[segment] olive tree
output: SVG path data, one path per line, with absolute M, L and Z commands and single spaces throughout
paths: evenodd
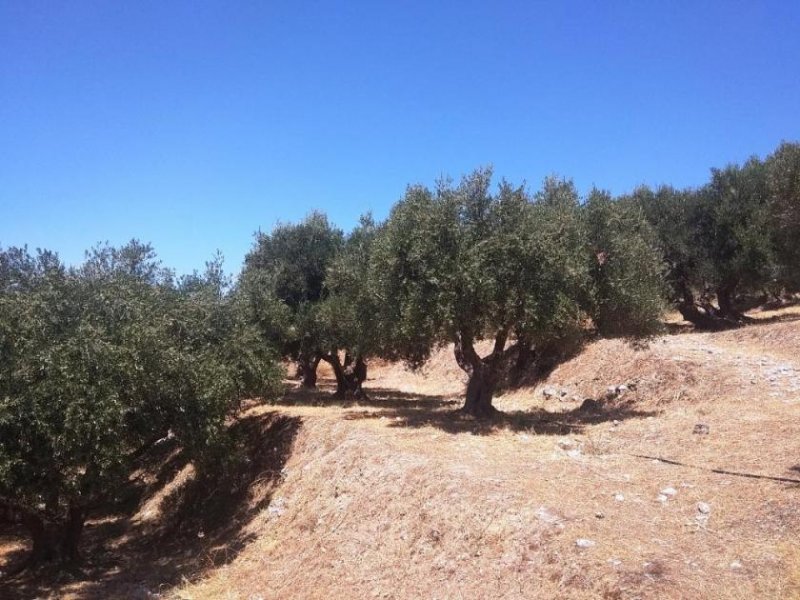
M 328 269 L 343 245 L 343 232 L 332 226 L 324 214 L 315 211 L 301 222 L 294 224 L 280 224 L 269 234 L 259 233 L 253 247 L 246 257 L 240 280 L 240 288 L 250 307 L 252 321 L 260 326 L 263 335 L 279 343 L 283 357 L 296 361 L 303 385 L 315 388 L 317 367 L 321 359 L 333 360 L 335 341 L 331 339 L 326 320 L 320 313 L 322 304 L 328 294 L 324 284 Z
M 587 337 L 593 317 L 597 326 L 618 335 L 647 335 L 656 329 L 660 306 L 659 263 L 652 242 L 638 240 L 642 234 L 652 235 L 640 214 L 632 216 L 613 207 L 583 207 L 572 183 L 549 178 L 534 199 L 523 189 L 502 181 L 494 195 L 491 190 L 491 171 L 484 169 L 465 177 L 457 186 L 443 180 L 434 191 L 422 186 L 409 186 L 403 199 L 394 208 L 373 249 L 370 278 L 378 296 L 382 331 L 397 353 L 414 365 L 422 364 L 435 346 L 452 341 L 457 363 L 468 375 L 464 412 L 481 418 L 495 413 L 492 400 L 500 376 L 512 355 L 531 349 L 535 360 L 547 361 Z M 643 284 L 630 294 L 624 288 L 625 284 L 645 273 Z M 476 342 L 489 339 L 492 347 L 483 357 L 477 352 Z
M 800 225 L 800 143 L 783 142 L 765 162 L 766 166 L 770 205 L 770 225 L 775 238 L 775 248 L 779 283 L 791 291 L 800 291 Z
M 708 258 L 708 271 L 704 276 L 716 296 L 718 315 L 731 325 L 742 323 L 746 318 L 736 304 L 737 293 L 746 292 L 761 292 L 774 275 L 773 233 L 770 222 L 766 171 L 762 162 L 754 157 L 741 166 L 731 165 L 723 169 L 712 169 L 711 181 L 699 191 L 699 203 L 695 234 L 695 241 Z
M 362 386 L 367 376 L 367 361 L 368 357 L 383 354 L 382 339 L 378 327 L 376 298 L 369 280 L 369 266 L 374 241 L 380 229 L 370 214 L 361 218 L 359 223 L 347 236 L 340 252 L 333 260 L 326 275 L 325 286 L 328 294 L 321 311 L 335 348 L 344 352 L 343 362 L 339 364 L 338 355 L 331 362 L 337 381 L 337 395 L 351 394 L 357 398 L 365 396 Z
M 216 267 L 179 285 L 157 262 L 149 246 L 134 242 L 122 248 L 95 248 L 81 267 L 66 269 L 51 252 L 31 256 L 23 249 L 0 251 L 0 504 L 2 516 L 23 522 L 34 540 L 30 563 L 57 558 L 69 562 L 78 559 L 78 542 L 88 511 L 114 499 L 131 468 L 134 457 L 170 431 L 202 470 L 225 439 L 225 421 L 243 397 L 266 393 L 278 378 L 273 362 L 242 317 L 233 299 L 219 289 Z

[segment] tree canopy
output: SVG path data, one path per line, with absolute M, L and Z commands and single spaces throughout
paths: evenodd
M 698 328 L 715 329 L 746 324 L 745 310 L 753 298 L 776 300 L 800 290 L 800 144 L 785 142 L 768 157 L 712 170 L 707 184 L 690 189 L 640 187 L 619 198 L 595 188 L 582 198 L 572 181 L 549 176 L 535 192 L 504 180 L 493 185 L 491 169 L 478 169 L 456 182 L 444 178 L 433 187 L 412 184 L 381 223 L 367 213 L 348 234 L 332 224 L 323 212 L 313 212 L 298 223 L 280 224 L 268 233 L 258 233 L 236 281 L 226 275 L 219 255 L 207 263 L 204 271 L 180 277 L 162 266 L 151 246 L 135 240 L 121 247 L 99 246 L 88 252 L 82 265 L 65 266 L 53 251 L 0 248 L 0 517 L 12 515 L 29 529 L 34 542 L 31 560 L 76 559 L 83 522 L 91 508 L 115 498 L 136 456 L 164 437 L 175 437 L 200 470 L 210 471 L 228 455 L 226 424 L 245 398 L 273 397 L 281 378 L 280 359 L 296 361 L 304 386 L 315 387 L 318 362 L 328 361 L 336 377 L 336 394 L 362 398 L 370 358 L 402 359 L 416 369 L 440 346 L 452 345 L 455 360 L 468 376 L 463 411 L 478 418 L 494 415 L 493 397 L 498 387 L 541 376 L 597 335 L 644 340 L 661 330 L 664 308 L 670 303 Z
M 532 198 L 523 189 L 501 181 L 496 193 L 491 192 L 491 170 L 481 169 L 463 178 L 457 186 L 443 180 L 434 191 L 421 186 L 410 187 L 391 213 L 382 236 L 377 240 L 372 270 L 384 312 L 382 319 L 398 354 L 413 364 L 421 364 L 435 346 L 452 341 L 458 365 L 470 375 L 464 410 L 480 417 L 494 412 L 491 401 L 500 373 L 512 352 L 536 352 L 544 363 L 583 340 L 592 326 L 613 334 L 648 335 L 656 329 L 661 308 L 659 267 L 652 234 L 643 217 L 631 209 L 622 208 L 598 192 L 583 206 L 571 182 L 547 179 L 542 190 Z M 481 358 L 474 344 L 483 339 L 493 340 L 491 352 Z
M 31 256 L 25 249 L 13 248 L 0 252 L 0 437 L 0 505 L 18 515 L 31 531 L 34 541 L 33 560 L 44 560 L 57 554 L 68 561 L 77 558 L 79 535 L 88 509 L 112 498 L 129 471 L 135 453 L 165 435 L 174 435 L 201 468 L 224 443 L 224 421 L 242 399 L 273 392 L 279 374 L 269 348 L 245 318 L 234 297 L 224 294 L 218 263 L 210 263 L 206 273 L 176 280 L 159 265 L 151 248 L 135 241 L 121 248 L 99 247 L 90 252 L 81 267 L 66 269 L 51 252 Z

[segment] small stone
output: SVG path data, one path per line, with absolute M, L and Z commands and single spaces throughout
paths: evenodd
M 659 494 L 656 499 L 658 501 L 662 503 L 666 503 L 668 501 L 669 497 L 663 494 Z
M 560 522 L 561 518 L 550 511 L 545 507 L 543 506 L 537 510 L 536 515 L 539 520 L 546 523 L 551 524 L 556 524 Z
M 673 487 L 670 486 L 663 489 L 662 489 L 660 493 L 667 496 L 674 496 L 677 494 L 677 490 Z
M 576 539 L 576 546 L 584 549 L 593 547 L 597 544 L 595 541 L 583 538 Z
M 542 390 L 542 393 L 544 397 L 550 399 L 548 398 L 554 397 L 558 395 L 558 391 L 555 388 L 551 387 L 547 387 Z
M 625 501 L 625 497 L 622 493 L 618 493 L 614 495 L 614 497 L 615 501 L 620 502 L 621 502 Z
M 605 517 L 604 513 L 599 511 L 595 513 L 595 517 L 598 519 L 604 519 Z
M 734 570 L 738 570 L 743 568 L 743 566 L 741 562 L 737 560 L 736 560 L 730 563 L 730 569 Z
M 616 419 L 612 421 L 612 426 L 617 427 L 620 425 L 620 421 Z
M 280 497 L 279 498 L 275 498 L 267 509 L 268 514 L 272 516 L 281 516 L 285 511 L 285 500 Z
M 701 423 L 694 425 L 693 434 L 702 435 L 708 435 L 710 432 L 710 428 L 707 424 Z
M 704 502 L 698 502 L 697 505 L 697 509 L 699 513 L 704 514 L 709 514 L 711 510 L 711 508 L 709 504 Z
M 568 450 L 573 449 L 577 447 L 577 443 L 573 440 L 569 439 L 562 439 L 557 442 L 558 447 L 564 450 Z

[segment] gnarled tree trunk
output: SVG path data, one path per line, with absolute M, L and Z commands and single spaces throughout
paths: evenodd
M 31 552 L 24 561 L 4 574 L 4 578 L 11 578 L 28 569 L 46 563 L 56 561 L 66 564 L 76 564 L 80 559 L 79 544 L 85 521 L 85 511 L 75 503 L 71 504 L 64 520 L 48 521 L 40 512 L 7 500 L 0 499 L 0 521 L 19 523 L 27 530 L 32 542 Z
M 507 330 L 502 330 L 496 335 L 493 352 L 482 359 L 474 349 L 472 336 L 467 333 L 459 333 L 456 339 L 454 349 L 456 360 L 460 367 L 469 375 L 463 412 L 478 419 L 490 418 L 498 412 L 492 402 L 498 379 L 502 362 L 505 357 L 504 347 L 508 334 Z
M 497 381 L 496 373 L 487 365 L 482 365 L 472 370 L 468 381 L 465 401 L 462 411 L 476 418 L 487 418 L 497 413 L 497 409 L 493 406 L 492 401 Z
M 299 357 L 297 363 L 297 377 L 300 378 L 302 387 L 312 389 L 316 388 L 317 380 L 317 368 L 320 361 L 320 356 L 311 356 L 304 354 Z
M 735 292 L 737 287 L 735 283 L 727 283 L 719 286 L 716 290 L 717 300 L 721 317 L 733 324 L 738 324 L 746 322 L 749 320 L 745 315 L 736 308 L 735 301 Z
M 697 329 L 711 331 L 717 331 L 730 328 L 736 324 L 723 317 L 720 311 L 706 302 L 702 307 L 698 305 L 691 290 L 687 288 L 683 290 L 681 300 L 675 305 L 683 318 L 693 324 Z
M 367 365 L 362 355 L 359 354 L 354 357 L 348 353 L 345 354 L 344 364 L 340 360 L 337 352 L 330 353 L 321 357 L 332 366 L 336 380 L 337 388 L 334 396 L 337 398 L 344 398 L 350 395 L 358 399 L 362 399 L 367 397 L 362 386 L 367 376 Z
M 367 365 L 362 355 L 358 353 L 354 360 L 346 361 L 345 374 L 348 394 L 350 392 L 356 399 L 365 399 L 367 396 L 362 386 L 367 377 Z
M 68 510 L 66 523 L 64 525 L 60 551 L 62 562 L 76 564 L 80 559 L 79 546 L 79 542 L 85 523 L 85 514 L 83 508 L 74 503 L 71 503 Z
M 333 397 L 340 398 L 344 398 L 347 392 L 348 386 L 344 368 L 339 358 L 338 352 L 332 350 L 330 353 L 322 356 L 322 359 L 330 364 L 334 372 L 337 387 Z
M 307 360 L 303 366 L 303 375 L 301 381 L 301 385 L 305 388 L 313 389 L 317 387 L 317 369 L 320 359 L 318 355 L 308 360 Z

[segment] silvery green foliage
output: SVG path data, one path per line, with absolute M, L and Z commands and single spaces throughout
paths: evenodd
M 326 296 L 321 308 L 321 316 L 331 334 L 332 342 L 336 348 L 345 350 L 352 355 L 365 357 L 382 353 L 384 341 L 379 334 L 377 299 L 369 280 L 369 266 L 374 241 L 381 227 L 369 214 L 361 217 L 359 223 L 346 237 L 341 249 L 331 262 L 325 280 Z
M 237 296 L 226 293 L 219 260 L 210 262 L 206 272 L 177 281 L 169 271 L 162 269 L 150 247 L 134 241 L 121 248 L 98 247 L 91 251 L 81 267 L 66 269 L 51 252 L 30 256 L 25 249 L 0 250 L 0 498 L 36 512 L 46 504 L 48 520 L 58 520 L 68 505 L 86 508 L 113 497 L 119 483 L 126 477 L 136 451 L 171 431 L 188 454 L 201 465 L 225 442 L 225 420 L 244 397 L 273 393 L 279 376 L 275 361 L 256 330 L 246 322 Z
M 800 217 L 800 143 L 783 142 L 766 161 L 767 179 L 769 188 L 771 211 L 770 223 L 775 236 L 775 251 L 777 262 L 778 281 L 794 291 L 800 290 Z
M 510 335 L 535 347 L 555 349 L 587 334 L 592 320 L 605 332 L 622 335 L 649 335 L 655 330 L 662 305 L 661 267 L 650 228 L 639 211 L 624 209 L 609 200 L 608 207 L 596 197 L 584 207 L 572 183 L 549 177 L 537 194 L 530 196 L 524 188 L 502 181 L 494 193 L 491 188 L 491 171 L 483 168 L 463 178 L 458 185 L 443 180 L 433 191 L 423 186 L 411 186 L 394 209 L 376 242 L 371 265 L 371 280 L 380 300 L 382 330 L 397 352 L 413 364 L 422 364 L 436 345 L 459 340 L 500 339 Z
M 344 237 L 342 231 L 332 226 L 324 214 L 315 211 L 301 222 L 294 224 L 280 224 L 269 234 L 259 233 L 253 247 L 246 257 L 239 287 L 248 304 L 251 320 L 258 325 L 263 334 L 278 344 L 284 356 L 296 358 L 303 353 L 316 353 L 322 348 L 327 350 L 334 341 L 326 320 L 320 313 L 322 303 L 328 295 L 325 285 L 326 276 L 334 258 L 342 248 Z
M 762 162 L 754 157 L 741 166 L 731 165 L 722 169 L 712 169 L 711 181 L 699 192 L 699 217 L 697 221 L 696 242 L 705 252 L 709 259 L 707 278 L 715 287 L 728 286 L 745 291 L 761 291 L 773 274 L 773 233 L 770 226 L 770 210 L 766 171 Z

